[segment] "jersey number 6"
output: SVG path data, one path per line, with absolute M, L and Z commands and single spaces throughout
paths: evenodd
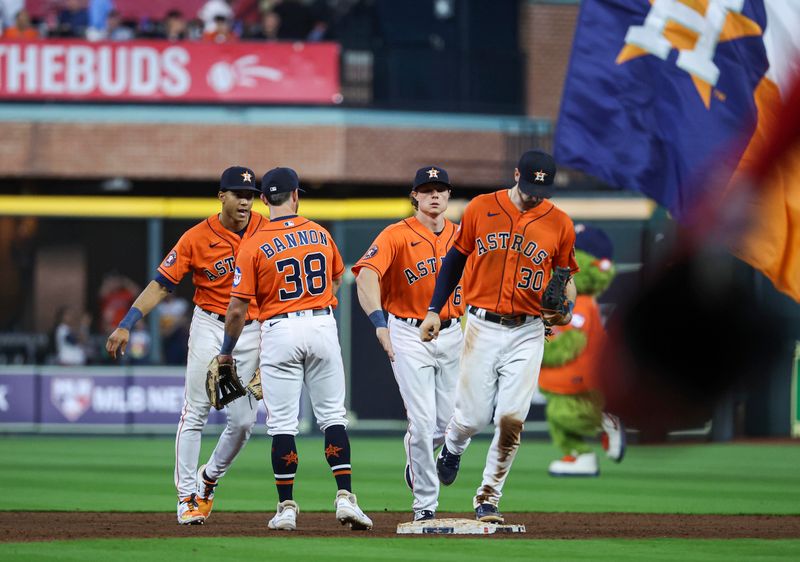
M 314 296 L 322 294 L 325 290 L 327 285 L 326 266 L 326 259 L 323 253 L 313 253 L 305 256 L 301 265 L 300 260 L 293 257 L 283 259 L 275 263 L 278 273 L 285 273 L 285 283 L 291 287 L 279 290 L 279 297 L 281 301 L 294 300 L 298 299 L 306 292 Z

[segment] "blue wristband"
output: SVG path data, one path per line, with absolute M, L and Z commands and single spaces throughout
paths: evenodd
M 118 327 L 131 331 L 134 326 L 137 322 L 143 318 L 143 314 L 139 309 L 135 307 L 131 307 L 123 319 L 120 323 Z
M 574 308 L 574 304 L 576 304 L 572 301 L 567 301 L 568 303 L 568 309 L 570 314 L 572 314 Z
M 220 355 L 231 355 L 238 339 L 239 338 L 233 338 L 226 333 L 224 336 L 222 347 L 220 351 Z
M 381 328 L 386 328 L 387 326 L 386 320 L 383 311 L 379 309 L 369 314 L 369 318 L 372 323 L 376 329 Z

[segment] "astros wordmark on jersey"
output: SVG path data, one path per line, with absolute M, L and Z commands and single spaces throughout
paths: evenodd
M 468 304 L 504 315 L 516 315 L 520 314 L 539 315 L 541 306 L 541 292 L 547 283 L 555 266 L 569 267 L 574 274 L 578 269 L 574 256 L 574 229 L 570 217 L 547 199 L 529 211 L 521 213 L 510 199 L 506 189 L 475 197 L 467 206 L 453 245 L 462 253 L 474 260 L 467 268 L 478 271 L 476 275 L 468 274 L 464 277 L 465 299 Z
M 185 275 L 191 271 L 193 283 L 196 289 L 193 300 L 195 304 L 206 310 L 222 315 L 226 315 L 232 283 L 237 252 L 241 244 L 254 235 L 267 220 L 260 214 L 252 211 L 250 221 L 242 237 L 223 227 L 217 215 L 212 216 L 185 232 L 158 268 L 158 272 L 174 284 L 178 284 Z M 257 306 L 251 302 L 247 317 L 249 321 L 257 316 Z
M 364 266 L 372 270 L 381 278 L 381 308 L 398 317 L 420 319 L 425 317 L 428 303 L 432 295 L 437 275 L 445 255 L 452 245 L 456 232 L 456 225 L 446 219 L 443 231 L 437 235 L 421 224 L 414 216 L 389 226 L 378 236 L 371 247 L 352 269 L 356 276 Z M 440 314 L 443 321 L 462 316 L 464 312 L 464 304 L 461 286 L 458 285 Z

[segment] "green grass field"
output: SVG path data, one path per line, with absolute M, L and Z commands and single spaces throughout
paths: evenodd
M 800 514 L 800 446 L 760 444 L 704 444 L 630 447 L 625 461 L 618 465 L 602 459 L 600 479 L 550 479 L 545 470 L 557 451 L 547 442 L 524 441 L 506 486 L 502 511 L 698 513 L 725 514 Z M 148 557 L 153 560 L 190 552 L 193 560 L 250 559 L 263 556 L 313 560 L 462 560 L 483 558 L 561 560 L 800 560 L 800 540 L 586 540 L 582 541 L 534 540 L 497 541 L 476 539 L 450 541 L 421 539 L 302 539 L 290 537 L 263 539 L 249 537 L 227 539 L 161 539 L 60 541 L 48 543 L 0 543 L 0 560 L 130 560 Z M 175 506 L 173 482 L 173 441 L 165 438 L 0 437 L 0 481 L 4 482 L 0 510 L 70 511 L 173 511 Z M 354 488 L 365 511 L 410 511 L 410 495 L 401 478 L 404 461 L 401 438 L 353 438 Z M 215 509 L 230 511 L 271 511 L 277 500 L 268 459 L 268 440 L 256 434 L 219 486 Z M 305 438 L 298 441 L 300 462 L 294 495 L 304 511 L 331 511 L 335 487 L 323 455 L 321 439 Z M 441 492 L 440 511 L 470 511 L 473 489 L 478 485 L 489 441 L 477 439 L 464 457 L 457 483 Z M 216 441 L 205 439 L 201 459 L 209 455 Z

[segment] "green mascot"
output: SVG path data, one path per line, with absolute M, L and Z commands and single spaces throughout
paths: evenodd
M 615 276 L 613 260 L 613 245 L 605 231 L 578 223 L 575 227 L 576 235 L 576 257 L 580 270 L 575 279 L 578 296 L 574 306 L 572 320 L 568 326 L 552 326 L 552 334 L 546 343 L 538 387 L 547 400 L 546 417 L 553 442 L 562 452 L 564 457 L 549 464 L 549 474 L 553 476 L 599 476 L 599 468 L 597 456 L 585 439 L 603 431 L 601 441 L 608 457 L 617 463 L 623 459 L 625 448 L 625 431 L 619 418 L 603 411 L 603 397 L 599 390 L 595 367 L 606 338 L 596 297 L 605 291 Z

